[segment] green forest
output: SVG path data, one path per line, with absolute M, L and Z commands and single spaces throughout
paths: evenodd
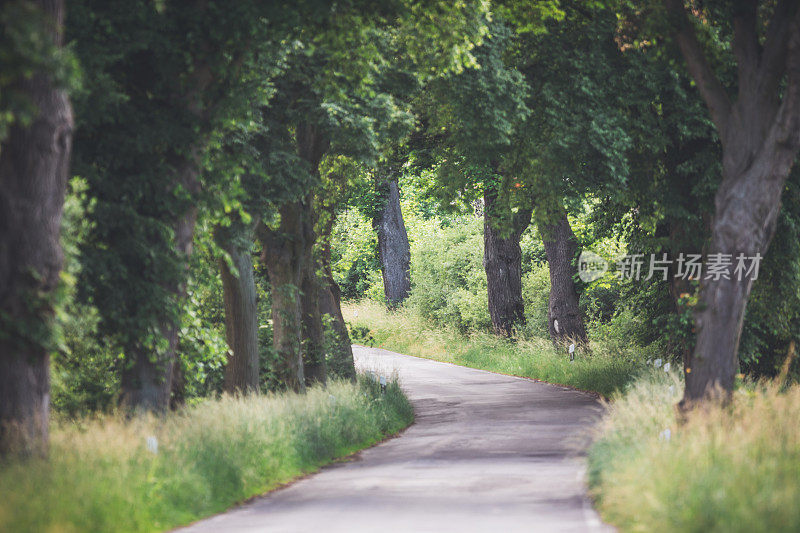
M 604 411 L 587 454 L 589 495 L 603 520 L 625 531 L 791 531 L 800 528 L 800 366 L 794 353 L 800 336 L 800 171 L 794 164 L 800 149 L 800 2 L 793 0 L 428 0 L 346 1 L 10 0 L 0 3 L 0 531 L 162 531 L 210 516 L 400 432 L 415 420 L 399 374 L 365 372 L 354 357 L 354 344 L 575 388 L 601 398 Z

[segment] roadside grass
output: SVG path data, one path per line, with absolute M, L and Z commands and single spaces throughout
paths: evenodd
M 596 504 L 604 519 L 624 531 L 749 532 L 800 531 L 800 423 L 800 386 L 796 385 L 782 391 L 773 383 L 760 383 L 738 389 L 730 407 L 715 406 L 692 413 L 684 424 L 677 423 L 675 405 L 682 395 L 682 384 L 677 375 L 654 372 L 637 381 L 626 393 L 616 396 L 610 404 L 589 454 L 589 478 Z
M 644 356 L 598 342 L 591 343 L 591 352 L 578 350 L 575 355 L 575 361 L 571 362 L 566 347 L 556 348 L 550 340 L 535 337 L 508 340 L 486 333 L 464 334 L 453 328 L 441 327 L 423 318 L 412 309 L 406 308 L 389 311 L 381 303 L 366 300 L 356 303 L 352 302 L 341 305 L 345 318 L 350 323 L 353 342 L 371 345 L 410 355 L 501 373 L 537 379 L 597 393 L 607 398 L 632 381 L 644 366 Z
M 400 431 L 413 421 L 413 409 L 394 379 L 382 394 L 379 385 L 361 375 L 357 384 L 333 381 L 326 388 L 314 387 L 303 395 L 288 393 L 208 400 L 162 418 L 144 416 L 127 419 L 119 415 L 52 424 L 49 460 L 36 459 L 0 465 L 0 531 L 117 532 L 165 530 L 223 511 L 233 504 L 267 491 Z

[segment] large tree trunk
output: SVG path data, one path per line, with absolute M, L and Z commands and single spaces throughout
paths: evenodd
M 319 309 L 321 314 L 330 317 L 332 329 L 329 333 L 334 336 L 328 342 L 332 351 L 329 355 L 328 361 L 331 372 L 340 377 L 354 379 L 356 374 L 351 342 L 341 309 L 341 294 L 338 285 L 334 280 L 331 268 L 331 235 L 333 226 L 335 222 L 335 213 L 331 212 L 326 218 L 320 229 L 320 249 L 319 258 L 321 274 L 319 298 Z
M 735 270 L 740 253 L 746 258 L 765 255 L 774 232 L 780 205 L 780 195 L 798 151 L 776 143 L 771 150 L 762 150 L 762 154 L 739 175 L 725 175 L 716 198 L 716 212 L 706 266 L 715 254 L 724 254 L 732 264 L 726 271 L 726 277 L 702 279 L 698 309 L 695 314 L 697 339 L 694 351 L 687 364 L 685 398 L 688 404 L 698 399 L 732 390 L 739 368 L 737 355 L 746 305 L 753 283 L 753 274 L 745 275 L 746 271 L 740 276 Z M 752 266 L 753 260 L 745 260 L 745 268 Z
M 549 225 L 539 223 L 539 231 L 542 237 L 549 266 L 551 288 L 550 286 L 548 313 L 549 333 L 554 342 L 573 341 L 583 344 L 587 343 L 587 336 L 582 316 L 578 304 L 578 295 L 575 288 L 574 276 L 578 273 L 575 262 L 578 246 L 565 212 L 561 211 L 558 221 Z
M 301 308 L 303 328 L 303 356 L 306 385 L 310 386 L 316 383 L 326 384 L 327 378 L 327 370 L 325 348 L 325 334 L 319 305 L 322 288 L 316 272 L 317 261 L 310 260 L 305 268 L 301 288 L 302 293 L 301 302 Z
M 278 229 L 269 229 L 263 223 L 259 223 L 257 233 L 263 247 L 262 262 L 266 265 L 270 282 L 273 326 L 273 345 L 279 359 L 279 367 L 274 370 L 280 379 L 290 390 L 301 391 L 305 390 L 305 382 L 301 344 L 302 329 L 300 296 L 299 292 L 307 256 L 303 239 L 301 202 L 293 202 L 282 205 L 279 211 L 281 218 Z
M 397 177 L 387 179 L 385 183 L 381 185 L 383 189 L 383 207 L 373 221 L 373 225 L 377 232 L 380 259 L 385 295 L 388 304 L 393 307 L 397 305 L 407 298 L 410 292 L 410 248 L 401 208 L 399 187 Z
M 324 358 L 318 357 L 318 346 L 325 346 L 320 340 L 323 329 L 319 310 L 317 285 L 313 253 L 315 243 L 313 194 L 309 193 L 299 200 L 283 204 L 279 209 L 280 223 L 278 229 L 269 229 L 263 224 L 258 225 L 258 235 L 263 247 L 262 260 L 267 267 L 272 289 L 273 343 L 283 366 L 277 370 L 281 379 L 291 390 L 304 391 L 306 382 L 324 381 L 326 376 Z M 296 126 L 296 140 L 298 155 L 308 163 L 311 174 L 318 174 L 319 164 L 328 146 L 328 141 L 313 124 L 301 123 Z M 315 353 L 310 357 L 304 358 L 304 351 Z
M 230 227 L 217 229 L 217 239 L 223 249 L 229 254 L 232 265 L 238 274 L 233 272 L 225 259 L 220 259 L 220 269 L 223 286 L 226 337 L 229 348 L 229 355 L 225 369 L 223 389 L 229 393 L 244 393 L 257 392 L 259 388 L 258 320 L 255 283 L 251 251 L 253 238 L 252 225 L 246 226 L 240 223 L 235 223 Z
M 180 316 L 168 316 L 163 319 L 160 329 L 165 341 L 165 349 L 160 350 L 137 343 L 126 348 L 127 360 L 121 376 L 122 404 L 131 411 L 165 412 L 170 406 L 170 398 L 179 336 Z M 187 273 L 189 268 L 188 259 L 192 251 L 193 236 L 197 217 L 197 208 L 193 206 L 187 208 L 175 223 L 175 250 L 183 262 L 183 268 Z M 199 150 L 196 146 L 189 157 L 176 156 L 176 182 L 184 190 L 194 197 L 200 192 L 199 171 Z M 184 301 L 186 297 L 185 275 L 176 284 L 165 287 L 179 303 Z
M 329 341 L 332 346 L 333 353 L 330 354 L 329 362 L 330 370 L 336 375 L 343 378 L 354 379 L 356 374 L 351 342 L 341 309 L 340 290 L 332 276 L 329 265 L 322 265 L 325 270 L 325 276 L 322 282 L 319 305 L 321 315 L 330 315 L 331 321 L 333 338 Z
M 320 292 L 321 288 L 317 273 L 317 259 L 314 252 L 317 239 L 315 228 L 318 219 L 314 203 L 314 195 L 311 191 L 301 203 L 303 240 L 305 244 L 305 256 L 301 284 L 301 310 L 303 326 L 302 333 L 306 384 L 326 383 L 327 375 L 324 328 L 319 306 Z M 329 145 L 328 139 L 315 124 L 303 122 L 297 125 L 296 138 L 298 155 L 308 163 L 311 174 L 319 178 L 319 165 Z
M 704 273 L 695 317 L 697 338 L 693 353 L 685 368 L 686 384 L 682 407 L 687 408 L 702 399 L 730 396 L 738 368 L 738 348 L 746 305 L 754 276 L 735 272 L 739 257 L 748 258 L 765 254 L 774 233 L 782 191 L 800 147 L 800 2 L 782 0 L 777 2 L 762 45 L 758 37 L 758 6 L 756 2 L 743 3 L 733 14 L 734 41 L 733 49 L 738 69 L 738 96 L 734 103 L 711 67 L 681 0 L 663 0 L 675 24 L 676 40 L 719 133 L 723 151 L 723 179 L 715 198 L 715 212 L 706 265 L 715 257 L 722 266 L 720 274 Z
M 511 216 L 512 226 L 509 231 L 504 232 L 502 228 L 497 227 L 496 217 L 501 206 L 497 205 L 497 194 L 488 187 L 484 194 L 484 268 L 487 276 L 488 306 L 494 332 L 499 335 L 512 336 L 517 326 L 525 322 L 522 294 L 520 237 L 530 222 L 531 209 L 523 209 Z
M 49 419 L 49 335 L 54 314 L 53 297 L 58 284 L 63 259 L 59 238 L 72 138 L 73 116 L 65 90 L 56 86 L 48 73 L 36 72 L 31 77 L 20 81 L 12 89 L 27 97 L 36 109 L 36 118 L 28 125 L 18 123 L 12 126 L 0 148 L 0 455 L 15 452 L 26 454 L 46 451 Z M 64 1 L 32 1 L 42 12 L 41 35 L 61 47 Z

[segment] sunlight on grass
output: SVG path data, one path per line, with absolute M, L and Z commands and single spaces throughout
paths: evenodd
M 591 483 L 603 518 L 624 531 L 764 532 L 800 530 L 800 427 L 800 385 L 781 393 L 773 383 L 738 389 L 731 407 L 716 407 L 693 413 L 685 425 L 677 424 L 674 406 L 682 394 L 678 377 L 660 372 L 641 379 L 629 391 L 610 404 L 589 457 Z
M 49 462 L 39 460 L 0 466 L 0 531 L 151 531 L 173 527 L 224 510 L 234 503 L 266 491 L 340 457 L 345 456 L 407 426 L 413 419 L 413 410 L 395 380 L 382 395 L 377 384 L 361 377 L 357 386 L 348 382 L 332 382 L 325 388 L 312 388 L 306 395 L 285 394 L 245 397 L 229 397 L 206 401 L 163 419 L 140 417 L 129 420 L 116 416 L 53 425 Z
M 612 352 L 601 343 L 593 343 L 591 353 L 578 351 L 574 362 L 570 361 L 566 348 L 559 350 L 548 339 L 534 338 L 511 341 L 486 333 L 462 334 L 455 329 L 442 328 L 426 320 L 410 309 L 388 310 L 381 304 L 369 300 L 356 303 L 343 304 L 343 312 L 352 329 L 354 342 L 369 344 L 402 353 L 501 373 L 543 380 L 609 396 L 630 382 L 644 365 L 633 354 Z

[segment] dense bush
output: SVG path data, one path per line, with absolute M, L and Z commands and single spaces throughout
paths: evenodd
M 522 277 L 522 293 L 526 323 L 524 331 L 527 336 L 548 337 L 548 311 L 550 286 L 549 271 L 547 263 L 541 263 L 536 265 Z
M 53 411 L 70 416 L 95 411 L 107 411 L 112 407 L 118 394 L 119 384 L 118 370 L 119 366 L 118 350 L 110 338 L 103 342 L 98 333 L 99 315 L 97 309 L 89 302 L 79 300 L 76 282 L 82 270 L 79 248 L 91 227 L 85 216 L 87 211 L 94 207 L 86 195 L 87 186 L 84 180 L 75 177 L 69 184 L 65 201 L 61 232 L 64 255 L 64 269 L 62 273 L 62 285 L 57 310 L 58 345 L 52 360 L 51 378 L 52 382 L 51 394 Z
M 421 315 L 442 324 L 452 325 L 462 331 L 488 329 L 490 322 L 487 305 L 487 292 L 486 277 L 483 267 L 483 250 L 482 221 L 474 217 L 465 217 L 456 224 L 419 236 L 412 249 L 412 291 L 407 304 L 417 309 Z

